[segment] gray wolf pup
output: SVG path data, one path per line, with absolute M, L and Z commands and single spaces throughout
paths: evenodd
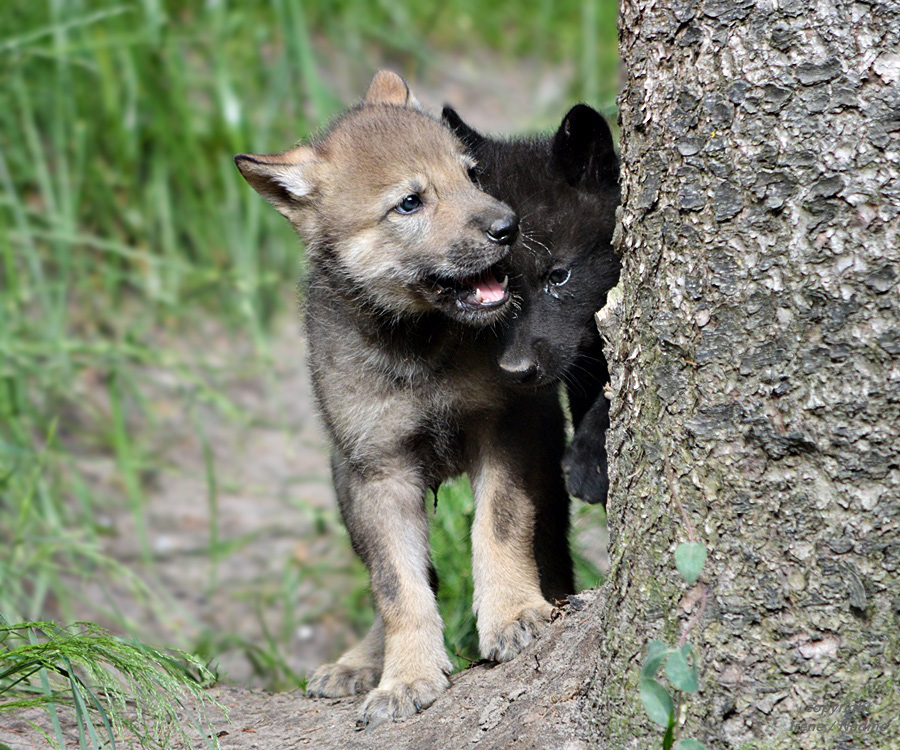
M 506 378 L 529 389 L 565 382 L 576 436 L 564 455 L 563 468 L 569 493 L 590 503 L 605 503 L 608 489 L 605 433 L 609 425 L 609 402 L 601 390 L 608 378 L 607 366 L 592 315 L 605 304 L 607 292 L 617 283 L 620 264 L 611 245 L 619 196 L 618 163 L 610 130 L 600 113 L 581 103 L 568 111 L 554 135 L 501 141 L 483 136 L 465 123 L 454 110 L 445 107 L 443 117 L 477 160 L 476 177 L 481 188 L 509 204 L 521 216 L 520 238 L 503 266 L 510 276 L 510 289 L 520 303 L 500 347 L 499 365 Z
M 365 639 L 334 663 L 319 667 L 308 684 L 310 694 L 333 697 L 368 691 L 360 721 L 369 726 L 424 710 L 448 687 L 449 667 L 433 587 L 436 583 L 430 559 L 425 490 L 464 470 L 471 478 L 477 504 L 472 532 L 474 593 L 481 653 L 490 660 L 509 661 L 534 638 L 552 612 L 551 601 L 573 591 L 572 564 L 568 546 L 568 499 L 559 467 L 564 445 L 564 417 L 553 392 L 521 392 L 500 380 L 495 368 L 497 338 L 492 329 L 510 305 L 510 294 L 498 267 L 517 237 L 518 219 L 508 206 L 477 188 L 468 175 L 475 163 L 446 126 L 418 108 L 403 79 L 390 72 L 377 73 L 362 103 L 342 115 L 319 138 L 279 155 L 235 157 L 242 175 L 296 227 L 305 240 L 310 264 L 305 315 L 313 387 L 333 446 L 332 469 L 340 509 L 354 548 L 369 569 L 377 617 Z

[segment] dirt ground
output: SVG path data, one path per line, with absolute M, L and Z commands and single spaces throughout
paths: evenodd
M 334 643 L 350 636 L 348 617 L 335 614 L 352 584 L 347 570 L 353 556 L 340 530 L 329 474 L 328 449 L 312 404 L 299 319 L 287 315 L 276 323 L 268 343 L 270 362 L 260 361 L 250 340 L 236 340 L 216 322 L 206 321 L 179 342 L 165 341 L 188 357 L 188 368 L 230 402 L 226 408 L 203 403 L 195 385 L 157 367 L 145 372 L 144 391 L 154 418 L 151 452 L 152 473 L 144 476 L 147 488 L 143 516 L 153 563 L 146 565 L 141 553 L 138 517 L 122 499 L 108 507 L 105 553 L 138 572 L 167 603 L 154 608 L 122 586 L 105 593 L 99 580 L 74 582 L 84 593 L 84 616 L 93 615 L 97 606 L 112 605 L 138 626 L 145 640 L 185 647 L 210 639 L 212 649 L 225 652 L 217 661 L 221 673 L 237 684 L 256 684 L 252 643 L 265 649 L 268 636 L 282 643 L 291 668 L 299 675 L 330 653 Z M 81 462 L 101 494 L 114 499 L 123 489 L 109 459 L 92 457 Z M 215 498 L 211 502 L 209 472 L 214 476 Z M 284 579 L 300 570 L 300 582 Z M 315 574 L 301 575 L 305 567 L 315 568 Z M 238 639 L 229 649 L 225 636 Z

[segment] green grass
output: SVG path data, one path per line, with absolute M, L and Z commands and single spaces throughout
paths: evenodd
M 84 623 L 65 628 L 46 622 L 7 625 L 0 618 L 0 644 L 3 654 L 0 671 L 0 715 L 41 707 L 51 709 L 53 735 L 44 738 L 61 748 L 67 745 L 55 708 L 66 706 L 73 713 L 81 747 L 114 747 L 117 738 L 134 737 L 142 747 L 166 747 L 178 740 L 190 745 L 189 726 L 202 736 L 214 737 L 204 711 L 207 704 L 214 705 L 202 688 L 212 677 L 208 669 L 194 657 L 184 653 L 164 653 L 141 643 L 117 638 L 94 626 Z M 180 711 L 179 707 L 192 699 L 200 706 L 196 716 Z M 216 743 L 211 739 L 204 743 L 212 748 Z
M 230 160 L 233 153 L 280 149 L 309 133 L 343 105 L 328 83 L 327 64 L 315 52 L 324 48 L 360 62 L 385 56 L 414 81 L 438 50 L 460 54 L 485 47 L 501 58 L 535 56 L 547 64 L 570 62 L 576 69 L 570 99 L 591 101 L 611 113 L 616 59 L 615 2 L 530 0 L 493 3 L 459 0 L 430 3 L 268 1 L 257 3 L 145 0 L 6 0 L 0 7 L 0 613 L 7 622 L 73 621 L 79 593 L 72 579 L 95 582 L 106 595 L 96 614 L 121 634 L 141 638 L 141 623 L 132 622 L 118 609 L 121 596 L 133 597 L 162 612 L 173 605 L 154 580 L 145 520 L 148 477 L 153 473 L 156 417 L 146 401 L 147 368 L 162 370 L 190 386 L 186 415 L 199 403 L 235 418 L 247 418 L 184 352 L 159 345 L 212 316 L 230 335 L 252 341 L 259 356 L 257 377 L 265 380 L 271 320 L 293 304 L 294 284 L 304 265 L 294 236 L 284 222 L 241 181 Z M 463 664 L 473 656 L 467 521 L 472 498 L 456 485 L 443 491 L 433 537 L 449 646 Z M 272 686 L 297 684 L 284 656 L 297 621 L 289 619 L 267 627 L 264 642 L 248 642 L 238 633 L 205 633 L 192 643 L 172 643 L 210 659 L 232 648 L 246 651 Z M 103 553 L 109 503 L 125 506 L 133 518 L 141 566 L 124 566 Z M 216 526 L 217 469 L 208 450 L 203 467 L 212 514 L 207 555 L 215 582 L 215 564 L 240 547 L 240 540 L 222 539 Z M 114 467 L 117 492 L 100 494 L 84 469 L 84 456 L 107 456 Z M 288 602 L 311 574 L 326 582 L 330 570 L 309 571 L 287 560 L 277 595 Z M 348 609 L 364 609 L 365 574 L 359 565 L 343 571 Z M 319 531 L 346 545 L 336 517 L 320 519 Z M 47 666 L 19 685 L 43 689 L 53 670 Z M 12 631 L 0 647 L 0 672 L 13 661 Z M 23 627 L 15 632 L 57 637 L 72 631 Z M 102 680 L 86 651 L 85 686 Z M 84 724 L 86 746 L 103 744 Z M 206 439 L 198 422 L 188 419 L 185 427 Z
M 470 530 L 474 514 L 474 506 L 470 485 L 462 478 L 442 485 L 438 492 L 437 507 L 433 506 L 434 499 L 430 492 L 426 502 L 431 508 L 431 532 L 430 537 L 433 559 L 439 582 L 437 597 L 440 611 L 445 624 L 445 643 L 456 670 L 463 669 L 480 659 L 475 618 L 472 610 L 473 584 L 471 564 L 471 541 Z

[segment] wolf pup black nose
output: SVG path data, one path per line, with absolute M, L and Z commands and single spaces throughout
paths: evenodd
M 607 292 L 618 282 L 619 262 L 610 244 L 619 200 L 618 163 L 610 130 L 600 113 L 581 103 L 568 112 L 554 135 L 508 141 L 486 138 L 466 124 L 454 110 L 445 107 L 443 117 L 478 162 L 478 185 L 510 205 L 522 218 L 519 242 L 514 245 L 505 267 L 517 304 L 498 356 L 499 372 L 512 383 L 533 388 L 565 382 L 576 433 L 562 464 L 570 494 L 593 503 L 605 503 L 608 488 L 605 435 L 609 422 L 609 403 L 601 391 L 609 375 L 592 314 L 605 304 Z
M 468 176 L 475 163 L 446 126 L 420 109 L 399 75 L 378 72 L 363 102 L 345 113 L 322 136 L 277 156 L 237 156 L 237 165 L 249 183 L 291 221 L 305 239 L 309 258 L 305 321 L 313 386 L 332 444 L 332 472 L 339 505 L 354 548 L 368 568 L 378 616 L 364 640 L 334 663 L 321 666 L 307 683 L 311 695 L 335 697 L 368 691 L 360 719 L 368 726 L 426 709 L 448 685 L 449 668 L 432 581 L 424 491 L 463 471 L 470 475 L 477 505 L 472 529 L 474 600 L 482 656 L 497 661 L 510 660 L 536 636 L 553 611 L 550 602 L 573 591 L 572 563 L 568 547 L 568 499 L 559 469 L 564 443 L 564 420 L 555 393 L 514 391 L 499 379 L 495 366 L 497 340 L 489 329 L 509 312 L 511 295 L 500 265 L 515 240 L 518 221 L 510 207 L 477 188 Z

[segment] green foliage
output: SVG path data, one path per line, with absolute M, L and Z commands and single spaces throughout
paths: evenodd
M 700 689 L 696 664 L 687 662 L 692 648 L 690 644 L 686 644 L 680 648 L 675 649 L 670 653 L 666 661 L 665 672 L 667 678 L 675 689 L 683 692 L 694 693 Z
M 65 628 L 47 622 L 0 625 L 0 714 L 36 707 L 45 707 L 53 713 L 57 741 L 60 747 L 65 745 L 58 718 L 60 710 L 74 713 L 82 747 L 114 747 L 126 737 L 134 738 L 142 748 L 167 747 L 176 740 L 188 745 L 193 741 L 186 729 L 193 728 L 202 736 L 209 736 L 208 747 L 217 746 L 212 728 L 205 718 L 205 707 L 215 704 L 202 689 L 213 676 L 196 658 L 181 652 L 164 653 L 141 643 L 121 640 L 95 626 L 83 623 Z M 199 719 L 184 714 L 180 707 L 188 699 L 200 706 Z
M 641 679 L 640 688 L 640 696 L 647 714 L 654 723 L 664 727 L 668 726 L 674 710 L 672 700 L 667 691 L 656 679 L 646 677 Z
M 674 712 L 670 716 L 663 739 L 662 750 L 672 750 L 675 737 L 676 722 Z
M 697 543 L 680 543 L 675 551 L 675 558 L 676 566 L 681 576 L 685 582 L 691 585 L 697 581 L 707 558 L 707 551 L 704 545 Z
M 699 692 L 699 675 L 691 643 L 685 643 L 678 647 L 670 647 L 663 641 L 653 640 L 648 643 L 640 677 L 640 696 L 646 713 L 653 722 L 665 728 L 662 745 L 663 750 L 671 750 L 675 740 L 676 725 L 675 718 L 675 704 L 667 689 L 655 678 L 663 666 L 666 678 L 674 690 L 690 694 Z M 707 556 L 706 546 L 698 543 L 681 543 L 676 549 L 675 558 L 678 571 L 688 585 L 693 585 L 698 579 Z M 704 750 L 704 745 L 692 739 L 681 739 L 676 746 L 676 750 Z M 686 630 L 683 640 L 688 636 Z
M 574 508 L 573 517 L 573 526 L 571 550 L 574 567 L 576 590 L 581 591 L 588 589 L 599 588 L 603 583 L 605 577 L 603 573 L 593 560 L 597 559 L 590 555 L 590 538 L 582 539 L 582 532 L 590 532 L 591 527 L 606 523 L 606 515 L 604 511 L 601 517 L 598 512 L 602 508 L 577 501 L 573 501 Z
M 649 643 L 641 672 L 640 687 L 640 697 L 646 713 L 653 722 L 666 729 L 663 739 L 663 750 L 670 750 L 673 746 L 675 734 L 675 705 L 668 691 L 655 677 L 661 667 L 665 664 L 665 675 L 675 690 L 693 694 L 700 688 L 696 665 L 691 659 L 692 647 L 689 643 L 679 648 L 671 648 L 661 641 L 655 640 Z M 703 750 L 703 746 L 694 740 L 681 740 L 676 747 L 685 750 Z
M 669 681 L 676 690 L 693 693 L 699 689 L 699 683 L 696 665 L 691 658 L 693 647 L 689 642 L 679 648 L 670 648 L 663 641 L 654 640 L 649 643 L 641 673 L 641 679 L 654 679 L 661 668 L 665 663 L 665 674 Z
M 652 640 L 647 647 L 647 652 L 641 673 L 641 678 L 654 678 L 670 652 L 670 650 L 664 642 L 657 640 Z
M 439 582 L 437 596 L 440 611 L 445 624 L 445 641 L 456 670 L 463 669 L 480 659 L 475 617 L 472 611 L 472 598 L 474 590 L 471 566 L 471 526 L 474 515 L 474 503 L 469 483 L 463 478 L 442 485 L 438 491 L 437 507 L 433 511 L 431 517 L 431 542 L 433 559 Z
M 523 58 L 537 54 L 540 58 L 560 62 L 577 62 L 579 77 L 578 84 L 584 98 L 593 101 L 613 94 L 617 62 L 616 27 L 618 3 L 613 0 L 502 0 L 486 3 L 475 0 L 451 0 L 447 2 L 395 3 L 369 3 L 362 0 L 339 0 L 332 2 L 318 1 L 305 3 L 307 18 L 311 26 L 328 29 L 344 37 L 343 44 L 350 48 L 359 47 L 361 40 L 372 39 L 387 48 L 425 60 L 434 47 L 467 53 L 471 53 L 473 41 L 508 58 Z

